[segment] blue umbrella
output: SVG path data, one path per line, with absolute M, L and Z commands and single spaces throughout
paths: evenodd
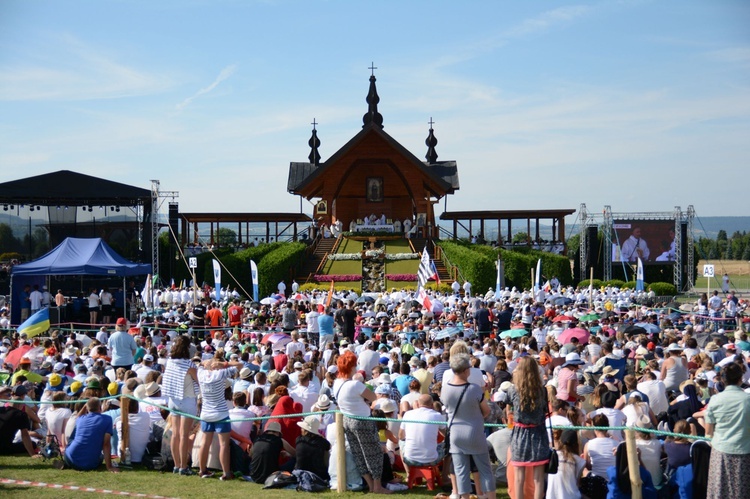
M 640 323 L 636 323 L 635 325 L 644 329 L 648 333 L 658 333 L 660 330 L 659 326 L 656 325 L 651 323 L 641 322 Z
M 517 329 L 512 329 L 504 331 L 505 332 L 500 333 L 500 338 L 503 339 L 510 337 L 511 338 L 518 338 L 526 335 L 527 333 L 526 329 L 522 328 L 515 328 Z
M 441 340 L 441 339 L 445 339 L 453 335 L 457 334 L 461 331 L 458 327 L 452 326 L 451 327 L 447 327 L 442 330 L 436 335 L 436 339 Z

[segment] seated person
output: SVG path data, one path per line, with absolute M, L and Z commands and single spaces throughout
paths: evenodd
M 409 466 L 423 466 L 437 464 L 443 459 L 442 444 L 438 445 L 438 434 L 441 426 L 433 424 L 426 424 L 402 422 L 399 431 L 399 439 L 403 441 L 400 447 L 402 459 L 407 470 Z M 433 408 L 433 398 L 428 394 L 421 394 L 414 403 L 415 408 L 404 413 L 403 417 L 404 421 L 445 421 L 444 417 Z
M 326 480 L 331 480 L 327 468 L 331 444 L 319 434 L 320 426 L 320 416 L 308 416 L 301 422 L 296 423 L 302 430 L 301 436 L 297 438 L 296 445 L 296 460 L 295 469 L 309 471 Z
M 259 436 L 253 444 L 250 471 L 250 475 L 255 483 L 264 483 L 267 477 L 276 471 L 280 470 L 280 460 L 282 451 L 293 457 L 296 453 L 295 448 L 281 438 L 281 425 L 276 421 L 268 421 L 265 432 Z
M 131 459 L 131 463 L 141 463 L 151 436 L 151 418 L 148 412 L 140 412 L 139 402 L 131 400 L 129 404 L 129 415 L 128 419 L 129 433 L 129 440 L 125 443 L 125 447 L 130 449 Z M 122 433 L 122 421 L 118 420 L 115 424 L 117 431 L 117 435 L 118 441 L 123 442 Z
M 36 450 L 29 434 L 29 430 L 31 426 L 31 421 L 28 414 L 31 412 L 30 406 L 20 403 L 26 395 L 26 388 L 22 385 L 17 385 L 12 388 L 8 386 L 2 386 L 0 389 L 0 399 L 10 399 L 14 401 L 6 406 L 0 408 L 0 455 L 5 455 L 20 454 L 25 452 L 32 457 L 41 457 Z M 15 436 L 20 429 L 22 442 L 13 444 Z
M 111 457 L 111 447 L 112 421 L 110 417 L 101 414 L 101 404 L 99 398 L 91 397 L 79 413 L 73 433 L 70 438 L 61 463 L 58 467 L 69 467 L 82 472 L 97 469 L 104 460 L 108 471 L 119 472 L 118 468 L 112 466 Z

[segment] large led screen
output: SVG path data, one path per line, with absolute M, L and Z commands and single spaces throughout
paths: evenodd
M 613 224 L 612 245 L 612 262 L 636 263 L 639 256 L 645 264 L 667 264 L 675 262 L 675 222 L 670 220 L 615 220 Z

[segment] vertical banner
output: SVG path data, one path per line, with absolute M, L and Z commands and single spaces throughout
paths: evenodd
M 640 257 L 637 259 L 636 282 L 636 291 L 644 291 L 644 274 L 643 263 Z
M 259 300 L 259 288 L 258 269 L 256 263 L 252 260 L 250 260 L 251 276 L 252 280 L 253 292 L 253 300 L 258 303 Z
M 331 304 L 333 297 L 335 289 L 335 283 L 332 279 L 331 281 L 330 288 L 326 299 L 325 306 L 327 308 L 331 306 Z
M 214 277 L 215 283 L 215 298 L 218 303 L 221 299 L 221 272 L 220 263 L 215 259 L 212 260 L 213 266 Z
M 541 268 L 542 262 L 541 258 L 537 261 L 535 278 L 534 287 L 534 292 L 538 292 L 541 286 Z
M 496 277 L 495 298 L 497 300 L 501 300 L 502 296 L 502 291 L 505 286 L 504 281 L 504 263 L 502 259 L 498 258 L 496 263 L 497 273 Z
M 151 274 L 148 274 L 146 280 L 141 296 L 144 305 L 144 309 L 147 309 L 151 307 L 152 298 L 151 289 L 151 284 L 152 278 Z

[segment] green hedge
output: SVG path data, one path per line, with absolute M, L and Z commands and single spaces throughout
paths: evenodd
M 290 272 L 297 268 L 307 246 L 303 243 L 274 242 L 269 244 L 264 244 L 234 253 L 229 250 L 215 252 L 218 259 L 223 265 L 222 272 L 222 287 L 236 287 L 240 292 L 243 288 L 248 294 L 252 294 L 252 282 L 250 270 L 250 260 L 254 260 L 258 267 L 259 285 L 259 297 L 267 296 L 277 289 L 277 285 L 281 280 L 289 281 L 287 287 L 290 288 Z M 215 256 L 207 252 L 198 256 L 197 281 L 199 285 L 204 282 L 210 286 L 214 286 L 213 277 L 213 268 L 212 261 Z
M 495 260 L 487 255 L 484 250 L 476 251 L 473 249 L 480 246 L 467 247 L 461 244 L 450 241 L 439 241 L 437 243 L 445 254 L 452 264 L 457 266 L 460 270 L 462 275 L 471 283 L 474 290 L 479 293 L 484 293 L 490 287 L 494 288 L 496 280 L 496 273 Z
M 650 289 L 652 291 L 658 296 L 672 296 L 677 295 L 677 291 L 675 287 L 672 283 L 662 282 L 654 282 L 649 285 L 646 289 Z
M 541 257 L 542 263 L 542 273 L 548 280 L 556 275 L 562 285 L 568 285 L 573 283 L 573 279 L 570 260 L 564 256 L 525 248 L 521 251 L 500 249 L 485 245 L 470 244 L 466 241 L 442 241 L 437 243 L 442 247 L 451 263 L 459 267 L 462 273 L 472 284 L 474 289 L 478 292 L 483 292 L 490 287 L 494 289 L 496 281 L 496 270 L 495 263 L 499 253 L 504 262 L 505 270 L 505 279 L 507 287 L 531 289 L 531 269 L 536 267 L 537 262 Z M 479 278 L 469 276 L 468 271 L 471 267 L 475 273 L 482 273 Z M 465 255 L 462 251 L 475 255 L 473 259 Z M 468 261 L 468 266 L 464 267 L 463 261 Z M 452 255 L 456 256 L 457 260 Z
M 604 281 L 597 279 L 593 279 L 593 286 L 595 289 L 599 289 L 605 285 Z M 578 283 L 578 288 L 588 288 L 591 283 L 591 281 L 587 279 Z

